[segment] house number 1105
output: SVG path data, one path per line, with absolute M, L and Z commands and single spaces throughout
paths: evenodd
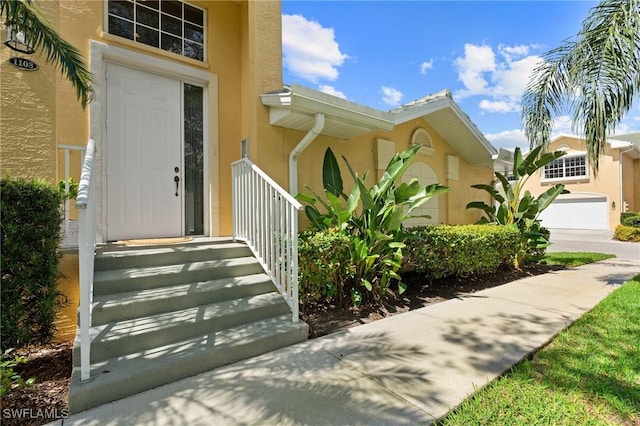
M 34 62 L 30 60 L 25 58 L 11 57 L 10 59 L 9 57 L 9 62 L 16 67 L 22 70 L 29 71 L 34 71 L 38 69 L 38 65 Z

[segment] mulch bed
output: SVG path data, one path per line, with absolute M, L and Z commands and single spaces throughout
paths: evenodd
M 316 338 L 380 319 L 447 300 L 529 276 L 536 275 L 564 268 L 544 265 L 531 265 L 521 270 L 507 270 L 486 276 L 438 280 L 427 282 L 416 277 L 404 277 L 408 287 L 404 294 L 382 306 L 365 306 L 358 309 L 353 308 L 345 309 L 330 305 L 318 304 L 307 308 L 307 313 L 301 315 L 302 319 L 310 325 L 309 338 Z M 46 424 L 58 418 L 67 417 L 67 398 L 72 367 L 72 342 L 63 342 L 37 347 L 32 347 L 20 350 L 18 354 L 28 357 L 29 361 L 16 368 L 25 380 L 31 377 L 36 377 L 36 383 L 32 388 L 13 389 L 4 396 L 0 404 L 0 424 L 5 425 L 21 425 L 36 426 Z
M 541 264 L 533 264 L 524 266 L 522 270 L 501 270 L 494 274 L 464 278 L 449 278 L 431 281 L 430 282 L 415 276 L 402 277 L 408 286 L 406 291 L 395 300 L 390 300 L 382 306 L 362 306 L 358 308 L 341 308 L 337 306 L 319 303 L 308 306 L 305 313 L 301 314 L 301 318 L 309 325 L 309 338 L 315 338 L 412 310 L 458 297 L 527 277 L 565 268 Z
M 10 390 L 2 399 L 0 405 L 0 424 L 5 425 L 42 425 L 67 416 L 67 398 L 72 368 L 72 352 L 73 342 L 62 342 L 43 346 L 25 348 L 15 352 L 19 355 L 28 357 L 27 363 L 19 365 L 15 369 L 24 380 L 33 377 L 37 380 L 33 387 Z

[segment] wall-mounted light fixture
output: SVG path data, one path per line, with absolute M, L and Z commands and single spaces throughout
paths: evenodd
M 616 206 L 615 201 L 612 201 L 611 204 L 611 209 L 614 210 L 616 209 Z
M 26 34 L 24 30 L 23 30 L 10 22 L 6 24 L 7 28 L 7 37 L 4 44 L 13 50 L 23 53 L 28 54 L 34 53 L 34 50 L 30 44 Z

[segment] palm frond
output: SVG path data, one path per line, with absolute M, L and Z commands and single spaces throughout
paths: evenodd
M 80 52 L 57 33 L 38 9 L 34 0 L 0 0 L 0 14 L 7 23 L 11 23 L 24 31 L 31 46 L 36 50 L 41 49 L 45 52 L 48 63 L 52 63 L 57 68 L 59 67 L 63 76 L 67 78 L 75 89 L 76 95 L 83 108 L 87 106 L 93 97 L 92 82 L 92 77 Z
M 613 133 L 617 125 L 629 111 L 640 85 L 640 0 L 604 0 L 597 6 L 592 8 L 575 40 L 567 40 L 560 47 L 550 51 L 543 56 L 544 61 L 534 72 L 522 100 L 522 121 L 525 132 L 532 146 L 548 144 L 554 117 L 568 111 L 572 115 L 574 132 L 585 138 L 590 163 L 597 176 L 600 157 L 604 151 L 607 136 Z

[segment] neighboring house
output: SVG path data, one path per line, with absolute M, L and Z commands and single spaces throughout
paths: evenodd
M 620 222 L 620 213 L 626 211 L 640 211 L 640 132 L 613 136 L 607 140 L 604 152 L 600 159 L 597 178 L 593 175 L 588 159 L 584 140 L 575 136 L 562 135 L 555 138 L 550 142 L 549 151 L 561 150 L 567 153 L 545 167 L 537 174 L 531 177 L 525 187 L 535 195 L 542 193 L 551 185 L 562 182 L 570 193 L 561 195 L 540 216 L 544 227 L 562 229 L 588 229 L 613 231 Z

